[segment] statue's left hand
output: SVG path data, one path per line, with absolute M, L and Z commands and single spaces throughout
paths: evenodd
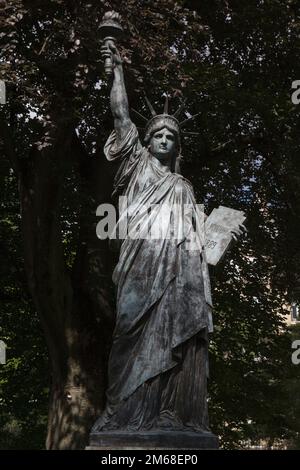
M 241 235 L 245 235 L 248 232 L 246 228 L 242 223 L 241 225 L 240 223 L 239 228 L 232 230 L 231 233 L 234 240 L 237 241 L 238 239 Z

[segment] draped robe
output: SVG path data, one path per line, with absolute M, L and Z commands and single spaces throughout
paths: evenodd
M 203 249 L 203 215 L 197 208 L 191 184 L 179 174 L 173 173 L 153 156 L 140 143 L 136 128 L 133 124 L 121 142 L 116 140 L 116 133 L 112 132 L 103 150 L 109 161 L 120 160 L 121 164 L 114 181 L 114 195 L 126 196 L 127 206 L 121 210 L 119 222 L 111 235 L 112 241 L 122 229 L 121 222 L 126 221 L 129 234 L 121 241 L 119 261 L 113 273 L 113 280 L 117 287 L 117 315 L 108 367 L 108 384 L 106 408 L 94 426 L 93 431 L 156 429 L 191 429 L 200 430 L 208 428 L 206 397 L 206 383 L 208 366 L 207 347 L 207 332 L 212 331 L 210 288 L 208 270 Z M 150 230 L 155 234 L 153 238 L 146 237 Z

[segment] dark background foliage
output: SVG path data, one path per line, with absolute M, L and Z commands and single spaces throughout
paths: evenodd
M 48 409 L 48 388 L 59 375 L 60 398 L 76 383 L 88 383 L 86 376 L 93 378 L 72 409 L 61 408 L 57 415 L 69 424 L 59 424 L 50 417 L 48 423 L 49 447 L 82 448 L 91 422 L 102 407 L 105 388 L 105 368 L 113 323 L 114 294 L 110 279 L 115 257 L 95 238 L 96 208 L 101 202 L 109 202 L 114 167 L 105 164 L 102 148 L 113 124 L 109 108 L 108 89 L 100 58 L 98 25 L 105 11 L 113 9 L 121 12 L 125 34 L 120 47 L 123 59 L 130 106 L 146 113 L 143 97 L 145 92 L 158 109 L 162 106 L 162 96 L 166 91 L 172 96 L 171 107 L 175 111 L 182 97 L 187 98 L 187 111 L 192 115 L 200 113 L 189 130 L 201 134 L 183 138 L 183 174 L 192 181 L 199 203 L 205 202 L 206 214 L 219 204 L 243 210 L 247 213 L 248 236 L 235 245 L 222 263 L 211 271 L 213 288 L 215 330 L 211 342 L 210 414 L 212 430 L 219 435 L 225 447 L 243 447 L 250 441 L 287 439 L 295 447 L 299 438 L 299 400 L 294 399 L 299 392 L 299 371 L 291 362 L 292 333 L 285 325 L 288 304 L 299 301 L 299 218 L 300 214 L 299 135 L 299 108 L 291 103 L 291 83 L 300 78 L 299 53 L 299 4 L 296 0 L 208 1 L 128 0 L 121 5 L 116 1 L 51 1 L 1 0 L 4 14 L 0 20 L 1 76 L 7 87 L 7 103 L 1 107 L 1 232 L 0 273 L 1 317 L 0 336 L 8 345 L 8 364 L 0 368 L 0 415 L 2 448 L 41 448 L 44 444 Z M 81 402 L 89 395 L 91 413 L 82 417 L 82 429 L 75 429 L 75 416 L 81 416 Z M 77 352 L 78 342 L 96 344 L 92 354 L 85 345 Z M 53 438 L 53 428 L 61 429 Z

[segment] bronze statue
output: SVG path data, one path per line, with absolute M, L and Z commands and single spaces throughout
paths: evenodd
M 93 427 L 92 434 L 115 431 L 130 432 L 163 431 L 209 433 L 207 402 L 208 348 L 208 334 L 212 329 L 211 311 L 212 307 L 208 269 L 205 257 L 203 225 L 205 215 L 199 211 L 190 182 L 177 172 L 181 148 L 179 114 L 169 115 L 167 99 L 163 114 L 157 114 L 149 102 L 152 118 L 146 122 L 144 145 L 141 143 L 137 129 L 130 117 L 121 58 L 113 40 L 108 40 L 101 48 L 102 58 L 112 64 L 113 77 L 110 98 L 111 108 L 114 119 L 114 129 L 104 148 L 105 157 L 111 161 L 120 160 L 120 166 L 114 181 L 114 195 L 126 196 L 128 206 L 126 213 L 130 229 L 137 227 L 153 228 L 165 207 L 172 208 L 169 212 L 163 214 L 164 226 L 172 236 L 157 238 L 127 236 L 122 242 L 119 259 L 113 275 L 113 280 L 117 287 L 117 314 L 112 347 L 109 360 L 107 400 L 106 408 Z M 156 210 L 151 212 L 142 208 L 154 206 Z M 195 239 L 195 224 L 198 228 Z

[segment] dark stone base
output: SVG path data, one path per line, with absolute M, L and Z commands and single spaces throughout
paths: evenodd
M 90 450 L 139 450 L 174 449 L 192 449 L 196 450 L 201 449 L 218 449 L 219 445 L 217 436 L 209 432 L 178 431 L 156 430 L 154 431 L 142 431 L 138 432 L 120 431 L 99 432 L 90 434 L 90 445 L 85 449 Z

